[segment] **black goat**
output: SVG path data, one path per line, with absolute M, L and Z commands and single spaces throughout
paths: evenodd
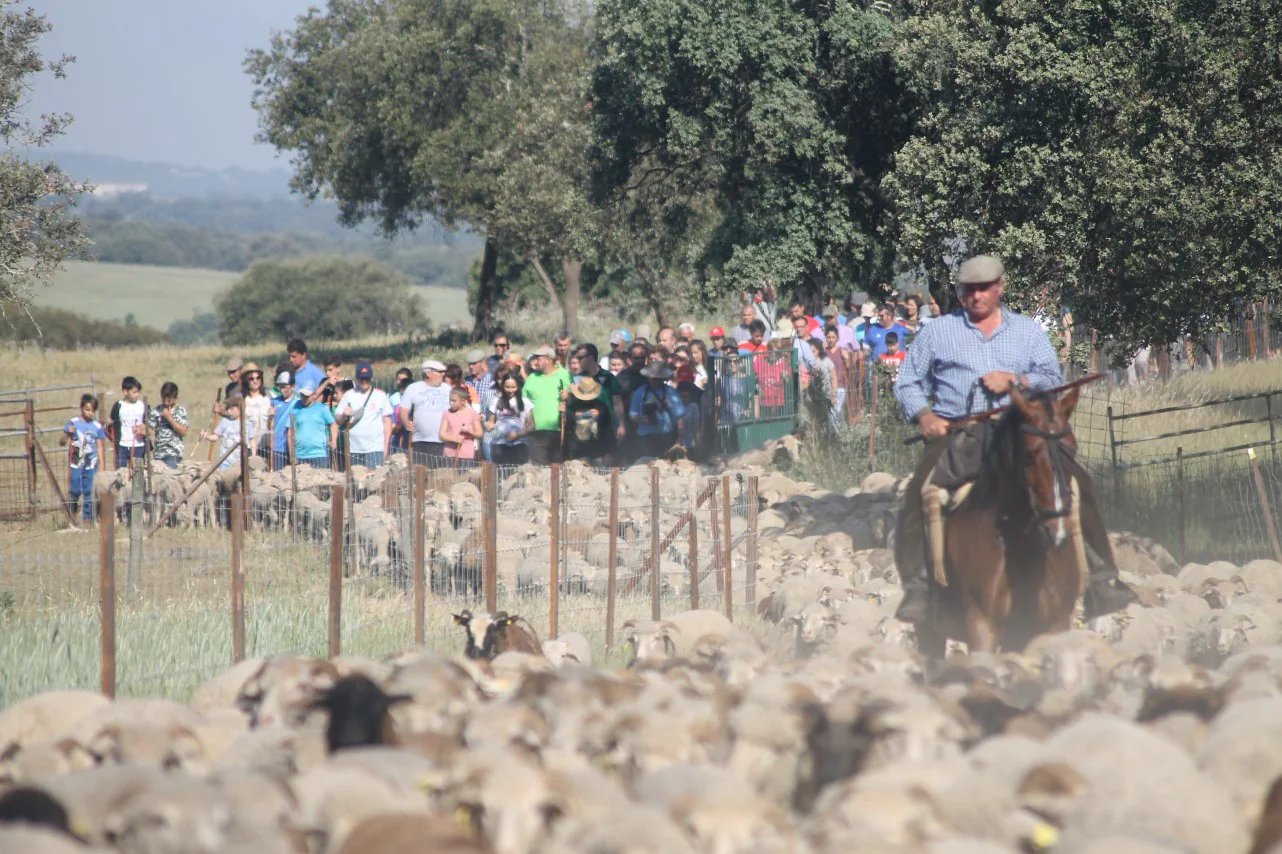
M 466 609 L 459 613 L 452 615 L 455 622 L 464 628 L 466 639 L 465 655 L 469 658 L 491 660 L 503 652 L 514 651 L 538 655 L 542 655 L 542 647 L 537 635 L 524 618 L 501 611 L 494 614 L 482 613 L 474 615 Z
M 388 695 L 375 682 L 360 674 L 353 674 L 340 679 L 327 691 L 314 701 L 312 708 L 327 710 L 329 714 L 326 736 L 329 753 L 347 748 L 397 744 L 393 722 L 389 714 L 393 705 L 413 699 L 408 695 Z

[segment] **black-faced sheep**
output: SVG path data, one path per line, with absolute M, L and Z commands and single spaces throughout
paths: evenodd
M 542 656 L 542 647 L 537 635 L 526 619 L 516 615 L 509 615 L 505 612 L 472 614 L 469 609 L 453 615 L 454 622 L 464 629 L 466 640 L 465 654 L 467 658 L 492 660 L 499 654 L 510 651 L 526 653 L 537 656 Z
M 347 748 L 396 744 L 395 727 L 389 712 L 393 706 L 411 699 L 410 695 L 389 695 L 370 679 L 360 674 L 353 674 L 337 681 L 335 685 L 314 701 L 313 708 L 326 710 L 330 715 L 326 731 L 327 748 L 331 753 Z

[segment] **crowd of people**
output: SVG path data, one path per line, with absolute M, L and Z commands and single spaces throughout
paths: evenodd
M 473 349 L 459 366 L 428 357 L 415 372 L 400 367 L 390 394 L 376 385 L 372 364 L 357 362 L 349 379 L 338 355 L 314 363 L 303 339 L 287 342 L 288 358 L 267 373 L 257 364 L 233 357 L 225 365 L 228 380 L 213 408 L 213 430 L 195 429 L 173 381 L 162 384 L 159 403 L 148 408 L 136 377 L 123 378 L 120 398 L 101 422 L 94 396 L 84 395 L 78 416 L 68 420 L 61 441 L 71 445 L 71 495 L 89 517 L 93 478 L 111 445 L 117 469 L 149 454 L 154 463 L 175 469 L 182 462 L 188 438 L 215 444 L 212 454 L 223 468 L 239 465 L 241 442 L 277 470 L 293 463 L 323 468 L 378 467 L 393 453 L 412 454 L 416 464 L 467 468 L 481 460 L 507 465 L 581 459 L 600 465 L 626 465 L 640 458 L 680 455 L 698 458 L 707 453 L 710 422 L 727 423 L 782 414 L 790 393 L 814 385 L 830 400 L 832 418 L 840 417 L 854 377 L 872 375 L 856 369 L 861 362 L 881 364 L 892 376 L 917 330 L 939 312 L 932 298 L 909 294 L 879 304 L 856 292 L 841 305 L 831 301 L 814 317 L 799 302 L 776 310 L 776 289 L 769 283 L 755 294 L 745 294 L 737 326 L 713 326 L 702 340 L 691 322 L 660 328 L 652 341 L 647 325 L 612 330 L 605 352 L 564 332 L 522 356 L 503 332 L 492 337 L 492 352 Z

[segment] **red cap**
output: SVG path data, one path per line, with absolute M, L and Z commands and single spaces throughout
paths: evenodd
M 710 331 L 710 337 L 725 337 L 725 332 L 722 326 L 714 326 Z
M 674 378 L 677 383 L 686 382 L 694 382 L 696 377 L 693 367 L 688 365 L 684 365 L 676 369 Z

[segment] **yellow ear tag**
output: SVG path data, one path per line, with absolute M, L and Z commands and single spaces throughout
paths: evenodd
M 454 817 L 457 824 L 463 829 L 470 832 L 472 828 L 471 825 L 471 814 L 469 809 L 465 806 L 461 806 L 457 807 L 454 813 Z
M 1037 824 L 1033 830 L 1030 841 L 1033 847 L 1037 850 L 1044 850 L 1049 848 L 1057 842 L 1059 834 L 1057 829 L 1053 826 L 1045 822 L 1041 822 Z

